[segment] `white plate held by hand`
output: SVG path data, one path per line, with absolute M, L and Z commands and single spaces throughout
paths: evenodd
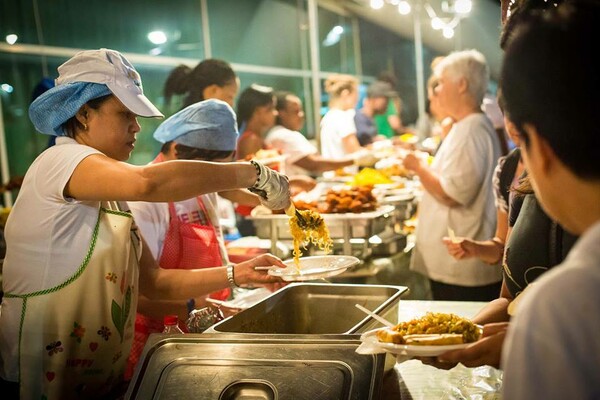
M 286 281 L 304 281 L 324 278 L 340 274 L 347 269 L 361 263 L 357 257 L 341 255 L 339 256 L 322 256 L 300 257 L 300 268 L 297 270 L 293 259 L 283 261 L 287 268 L 271 268 L 267 271 L 269 275 L 280 277 Z
M 383 342 L 381 342 L 377 339 L 376 332 L 382 328 L 377 328 L 379 329 L 372 330 L 365 333 L 361 336 L 361 340 L 363 341 L 377 342 L 376 346 L 392 354 L 411 357 L 430 357 L 437 356 L 447 351 L 461 349 L 470 345 L 472 343 L 466 343 L 450 345 L 416 345 L 398 344 Z

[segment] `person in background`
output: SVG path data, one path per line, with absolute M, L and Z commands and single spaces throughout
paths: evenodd
M 446 246 L 449 254 L 458 260 L 470 258 L 478 258 L 490 265 L 497 265 L 502 259 L 509 228 L 509 210 L 512 198 L 511 188 L 516 188 L 524 171 L 519 148 L 519 137 L 514 126 L 509 121 L 505 121 L 510 139 L 518 146 L 510 154 L 500 157 L 494 172 L 493 186 L 496 209 L 496 232 L 493 238 L 479 241 L 464 237 L 458 237 L 454 238 L 444 237 L 443 242 Z
M 302 103 L 299 97 L 290 92 L 276 92 L 276 107 L 277 111 L 276 124 L 268 133 L 265 140 L 266 145 L 278 150 L 282 154 L 287 156 L 285 170 L 288 176 L 307 175 L 311 173 L 316 174 L 353 165 L 372 165 L 373 161 L 371 154 L 366 154 L 362 157 L 349 156 L 345 159 L 329 159 L 320 155 L 317 150 L 300 131 L 304 125 L 305 118 Z
M 276 115 L 274 91 L 271 87 L 264 86 L 256 84 L 252 84 L 242 91 L 238 100 L 237 107 L 237 120 L 238 128 L 241 133 L 238 140 L 236 157 L 241 160 L 254 158 L 259 151 L 266 148 L 264 137 L 267 131 L 275 125 L 275 119 Z M 255 236 L 256 230 L 252 221 L 248 219 L 254 206 L 241 203 L 237 203 L 235 207 L 238 231 L 243 236 Z
M 478 259 L 456 260 L 448 254 L 442 240 L 452 228 L 462 237 L 471 237 L 477 240 L 486 239 L 493 236 L 495 229 L 495 212 L 492 183 L 493 171 L 500 154 L 499 143 L 490 121 L 481 111 L 481 103 L 487 87 L 489 71 L 484 56 L 475 50 L 466 50 L 449 54 L 436 66 L 435 73 L 439 80 L 436 90 L 441 106 L 456 122 L 447 137 L 442 143 L 430 168 L 419 155 L 410 152 L 403 160 L 404 166 L 419 177 L 425 192 L 419 207 L 419 222 L 416 232 L 416 243 L 411 260 L 411 269 L 429 277 L 434 300 L 469 300 L 488 301 L 496 298 L 501 286 L 501 270 L 499 265 L 490 266 Z
M 358 99 L 358 81 L 353 76 L 341 74 L 337 74 L 329 77 L 325 82 L 325 90 L 329 96 L 329 109 L 323 117 L 321 121 L 320 141 L 321 153 L 324 157 L 334 159 L 345 159 L 351 154 L 362 149 L 356 135 L 356 127 L 354 121 L 354 112 Z M 357 168 L 350 167 L 346 167 L 346 171 L 355 171 Z
M 237 109 L 238 127 L 241 133 L 238 140 L 237 155 L 238 159 L 244 159 L 248 156 L 254 155 L 260 150 L 265 148 L 264 137 L 267 131 L 275 125 L 275 119 L 276 115 L 274 91 L 271 87 L 263 86 L 257 84 L 253 84 L 243 90 L 238 101 Z
M 241 159 L 248 158 L 255 154 L 260 150 L 272 150 L 271 146 L 265 142 L 265 136 L 270 129 L 275 126 L 277 111 L 275 107 L 276 101 L 275 94 L 272 88 L 253 84 L 242 92 L 238 101 L 238 127 L 243 132 L 238 140 L 237 157 Z M 291 174 L 287 171 L 283 171 L 289 176 L 290 184 L 290 188 L 293 194 L 311 190 L 316 185 L 316 181 L 309 176 L 304 174 Z M 238 206 L 238 211 L 242 215 L 246 215 L 246 211 Z
M 386 111 L 384 114 L 375 115 L 374 119 L 377 127 L 377 132 L 387 138 L 391 138 L 396 135 L 402 134 L 404 130 L 404 126 L 401 118 L 402 106 L 402 101 L 400 97 L 397 93 L 397 79 L 394 73 L 390 71 L 382 71 L 378 77 L 378 81 L 387 82 L 395 93 L 396 94 L 388 103 Z
M 434 154 L 443 140 L 448 134 L 454 123 L 454 121 L 442 108 L 435 90 L 439 80 L 433 73 L 435 66 L 445 57 L 437 56 L 431 63 L 432 73 L 427 83 L 428 109 L 426 115 L 420 116 L 416 124 L 416 129 L 419 139 L 423 144 L 423 141 L 431 137 L 434 142 L 430 144 L 427 150 Z
M 227 103 L 233 108 L 235 98 L 239 90 L 239 79 L 228 62 L 217 59 L 207 59 L 202 61 L 193 69 L 185 65 L 181 65 L 175 68 L 167 78 L 163 90 L 166 104 L 169 105 L 174 95 L 183 95 L 185 96 L 182 102 L 181 110 L 195 103 L 208 99 L 218 99 Z M 163 144 L 161 152 L 168 152 L 172 144 L 167 142 Z
M 600 396 L 598 373 L 600 366 L 600 342 L 596 339 L 600 327 L 600 245 L 600 159 L 597 154 L 600 144 L 597 128 L 597 116 L 600 109 L 600 80 L 589 78 L 596 76 L 600 66 L 597 54 L 597 42 L 589 39 L 595 37 L 600 23 L 600 3 L 593 1 L 567 1 L 555 8 L 520 15 L 513 23 L 515 28 L 507 42 L 501 77 L 506 113 L 517 128 L 522 140 L 522 155 L 537 198 L 547 213 L 567 230 L 581 236 L 564 262 L 541 277 L 521 297 L 508 331 L 501 364 L 504 370 L 503 397 L 509 399 L 594 399 Z M 569 82 L 561 86 L 556 82 Z
M 277 258 L 270 255 L 234 266 L 188 271 L 159 269 L 136 226 L 124 201 L 178 201 L 214 191 L 250 187 L 266 195 L 261 201 L 270 208 L 285 208 L 290 202 L 287 178 L 259 164 L 247 163 L 218 164 L 195 161 L 166 162 L 147 166 L 136 166 L 125 163 L 133 149 L 140 127 L 136 117 L 163 117 L 143 93 L 141 79 L 134 67 L 117 50 L 101 49 L 80 52 L 60 66 L 56 86 L 38 97 L 30 106 L 29 115 L 36 129 L 45 134 L 58 136 L 56 144 L 45 151 L 30 166 L 6 225 L 7 252 L 3 268 L 3 295 L 0 319 L 0 373 L 4 394 L 19 391 L 22 398 L 72 399 L 79 398 L 118 398 L 124 388 L 123 373 L 133 337 L 133 318 L 139 291 L 152 298 L 184 300 L 237 284 L 277 282 L 271 276 L 255 269 L 255 265 L 285 265 Z
M 438 359 L 444 361 L 434 364 L 442 368 L 449 368 L 459 362 L 468 367 L 475 367 L 488 364 L 499 368 L 502 350 L 510 317 L 508 311 L 511 302 L 541 275 L 564 260 L 578 238 L 567 232 L 543 211 L 533 192 L 529 178 L 524 173 L 520 180 L 508 183 L 512 164 L 516 163 L 515 156 L 521 150 L 517 148 L 510 156 L 498 162 L 502 169 L 498 180 L 502 197 L 497 205 L 505 202 L 509 211 L 507 236 L 503 264 L 503 282 L 499 298 L 487 304 L 473 319 L 475 323 L 484 325 L 482 339 L 461 350 L 450 351 L 440 355 Z M 530 8 L 544 10 L 556 7 L 555 3 L 532 0 L 519 1 L 518 8 L 513 8 L 513 16 L 529 12 Z M 520 145 L 520 141 L 516 126 L 504 115 L 505 125 L 510 138 Z M 512 23 L 504 26 L 502 38 L 508 37 L 512 29 Z M 498 104 L 504 109 L 503 95 L 498 90 Z M 506 40 L 501 40 L 502 48 L 506 44 Z M 510 189 L 510 193 L 503 188 Z
M 185 95 L 180 110 L 188 106 L 203 100 L 212 98 L 224 101 L 232 107 L 240 87 L 239 79 L 233 70 L 230 64 L 225 61 L 218 59 L 207 59 L 202 61 L 193 69 L 185 65 L 181 65 L 177 67 L 171 72 L 166 81 L 163 90 L 166 104 L 169 105 L 174 95 Z
M 374 118 L 376 115 L 380 115 L 385 113 L 391 99 L 398 97 L 397 93 L 394 91 L 389 83 L 381 81 L 376 81 L 368 86 L 366 98 L 364 99 L 362 107 L 356 111 L 354 119 L 357 131 L 357 137 L 361 146 L 366 146 L 372 143 L 374 140 L 385 139 L 386 137 L 378 133 Z
M 212 268 L 230 264 L 228 258 L 218 216 L 218 193 L 209 193 L 179 202 L 160 203 L 140 202 L 128 202 L 137 224 L 152 254 L 161 268 L 174 269 Z M 235 114 L 228 104 L 219 100 L 209 99 L 192 105 L 175 114 L 161 124 L 153 135 L 161 143 L 171 143 L 168 153 L 161 152 L 153 162 L 156 163 L 173 160 L 195 160 L 215 162 L 230 162 L 234 155 L 238 134 Z M 132 373 L 149 335 L 163 331 L 163 315 L 178 315 L 182 321 L 187 318 L 188 308 L 201 307 L 206 303 L 203 298 L 191 299 L 192 305 L 182 301 L 152 300 L 140 294 L 136 322 L 136 331 L 134 343 L 130 354 L 128 372 Z M 230 295 L 230 289 L 226 288 L 210 295 L 213 299 L 226 300 Z M 253 195 L 256 199 L 256 205 L 260 204 L 257 196 Z
M 483 101 L 482 107 L 483 111 L 488 117 L 492 123 L 498 137 L 501 149 L 501 155 L 505 156 L 515 147 L 509 147 L 509 140 L 505 126 L 504 118 L 500 107 L 497 100 L 498 94 L 495 96 L 489 93 L 487 93 Z
M 165 83 L 163 90 L 167 105 L 171 102 L 173 95 L 184 95 L 180 110 L 198 102 L 208 99 L 217 99 L 225 102 L 233 107 L 240 85 L 239 79 L 229 63 L 219 59 L 205 59 L 192 69 L 184 65 L 177 66 L 170 74 Z M 252 208 L 256 203 L 256 197 L 249 194 L 247 190 L 233 190 L 219 193 L 221 199 L 219 205 L 227 215 L 235 215 L 233 203 L 240 203 Z M 167 142 L 162 145 L 161 154 L 168 154 L 173 151 L 174 143 Z M 237 235 L 237 227 L 230 223 L 229 229 Z

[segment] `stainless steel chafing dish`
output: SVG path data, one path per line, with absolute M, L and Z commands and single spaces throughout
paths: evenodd
M 219 334 L 193 334 L 171 337 L 155 334 L 150 337 L 126 395 L 126 399 L 164 399 L 275 400 L 292 399 L 296 400 L 335 399 L 360 400 L 381 398 L 384 370 L 385 354 L 365 355 L 356 354 L 355 349 L 361 343 L 358 338 L 349 339 L 340 335 L 324 336 L 263 335 L 259 337 Z
M 393 218 L 394 206 L 390 205 L 385 205 L 372 212 L 335 214 L 321 214 L 329 230 L 331 239 L 343 239 L 343 254 L 352 254 L 352 250 L 350 240 L 353 238 L 368 238 L 383 231 L 388 226 L 393 224 Z M 257 214 L 247 218 L 253 221 L 258 237 L 271 240 L 272 252 L 276 249 L 277 240 L 285 239 L 290 240 L 292 239 L 289 227 L 289 216 L 280 214 Z M 365 249 L 364 254 L 367 254 L 368 241 L 364 242 Z
M 355 307 L 357 303 L 371 310 L 377 314 L 393 322 L 397 322 L 398 303 L 402 295 L 409 290 L 406 286 L 307 283 L 297 283 L 286 286 L 255 305 L 211 327 L 206 332 L 270 334 L 300 334 L 304 335 L 321 334 L 359 334 L 379 326 L 378 322 Z
M 145 348 L 127 393 L 127 399 L 183 399 L 194 398 L 227 400 L 232 399 L 307 399 L 340 399 L 357 400 L 381 398 L 386 359 L 386 354 L 362 355 L 354 352 L 360 343 L 360 333 L 378 326 L 376 321 L 354 307 L 357 302 L 389 320 L 397 322 L 399 298 L 408 288 L 400 286 L 297 283 L 286 286 L 255 305 L 214 326 L 203 334 L 168 336 L 157 334 L 151 336 Z

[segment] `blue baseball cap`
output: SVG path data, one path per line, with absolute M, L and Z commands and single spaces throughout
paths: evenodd
M 224 151 L 235 151 L 238 134 L 235 111 L 225 102 L 215 99 L 209 99 L 191 105 L 171 116 L 160 125 L 154 133 L 154 138 L 160 142 L 164 143 L 172 141 L 187 146 L 200 149 Z

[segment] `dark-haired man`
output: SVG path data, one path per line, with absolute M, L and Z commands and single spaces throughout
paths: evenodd
M 505 112 L 518 129 L 523 141 L 522 153 L 538 199 L 549 215 L 569 231 L 582 236 L 562 264 L 540 278 L 531 289 L 522 294 L 503 351 L 504 397 L 508 399 L 600 399 L 600 342 L 597 338 L 600 327 L 600 205 L 600 137 L 598 133 L 597 116 L 600 111 L 600 85 L 597 41 L 593 40 L 600 25 L 600 4 L 596 2 L 573 1 L 565 3 L 554 10 L 523 15 L 513 22 L 515 28 L 506 44 L 506 55 L 502 72 L 503 92 L 506 105 Z

